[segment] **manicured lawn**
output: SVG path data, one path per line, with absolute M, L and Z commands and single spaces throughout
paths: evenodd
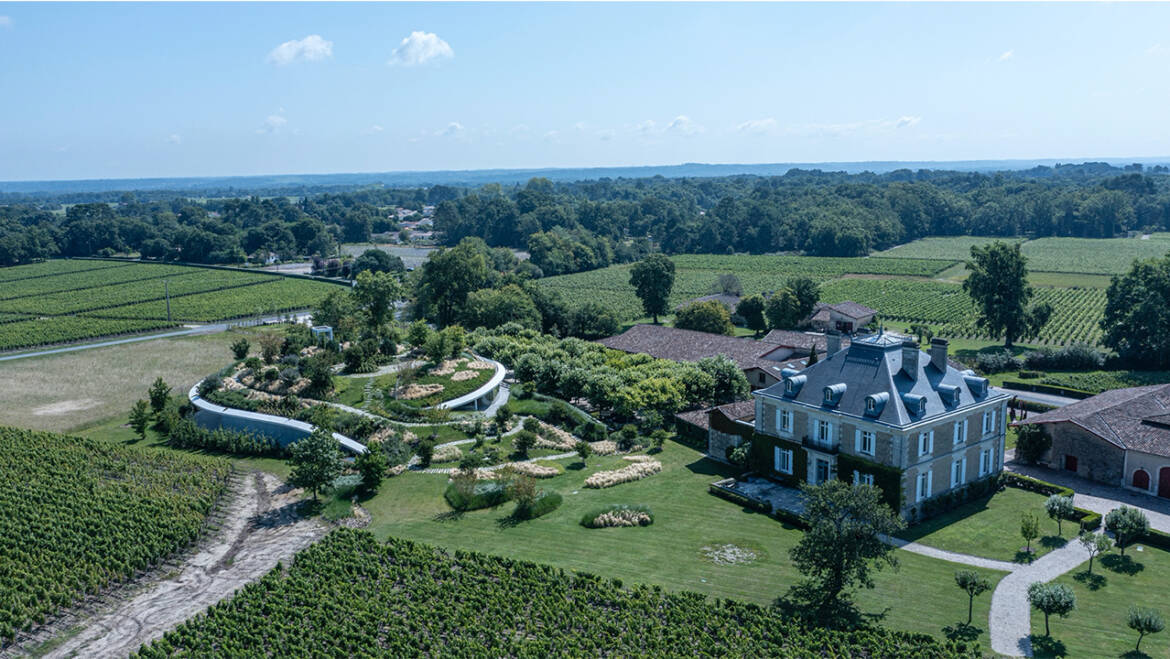
M 1137 605 L 1160 609 L 1164 616 L 1170 616 L 1170 602 L 1164 594 L 1167 576 L 1170 572 L 1170 552 L 1137 544 L 1127 549 L 1124 559 L 1115 551 L 1094 561 L 1093 571 L 1095 580 L 1090 580 L 1085 573 L 1087 563 L 1055 580 L 1071 587 L 1076 595 L 1076 608 L 1066 620 L 1055 616 L 1051 621 L 1053 641 L 1049 647 L 1064 648 L 1068 657 L 1170 657 L 1170 631 L 1147 636 L 1142 642 L 1142 655 L 1132 653 L 1138 635 L 1126 626 L 1128 608 Z M 1033 611 L 1031 620 L 1033 633 L 1038 636 L 1044 633 L 1043 614 Z M 1059 653 L 1039 651 L 1049 644 L 1033 640 L 1037 657 L 1055 656 Z
M 468 380 L 454 381 L 451 375 L 432 375 L 421 373 L 412 381 L 418 385 L 437 384 L 443 385 L 444 389 L 438 393 L 412 400 L 402 400 L 401 402 L 417 407 L 424 407 L 437 404 L 470 393 L 487 382 L 494 373 L 494 369 L 476 370 L 476 376 Z M 371 378 L 365 377 L 334 376 L 335 397 L 335 401 L 352 406 L 357 406 L 363 401 L 365 385 L 370 382 Z M 373 388 L 384 390 L 396 384 L 397 374 L 387 374 L 373 378 Z M 467 370 L 465 366 L 459 366 L 456 371 Z
M 1005 561 L 1021 561 L 1025 558 L 1020 550 L 1026 545 L 1019 533 L 1022 514 L 1030 511 L 1040 518 L 1040 538 L 1032 541 L 1032 550 L 1037 557 L 1073 538 L 1078 530 L 1075 522 L 1064 522 L 1064 538 L 1058 538 L 1056 522 L 1048 518 L 1044 510 L 1045 496 L 1009 487 L 991 497 L 974 501 L 912 527 L 899 535 L 903 538 L 941 549 Z
M 442 498 L 446 477 L 411 473 L 386 480 L 378 495 L 362 504 L 374 515 L 370 529 L 378 535 L 412 538 L 450 549 L 467 549 L 531 560 L 634 582 L 662 585 L 668 589 L 696 591 L 713 596 L 770 604 L 801 578 L 788 559 L 788 550 L 799 540 L 801 531 L 708 494 L 707 484 L 730 474 L 727 467 L 703 458 L 700 453 L 669 441 L 663 452 L 654 456 L 665 464 L 663 472 L 643 480 L 600 490 L 585 489 L 582 484 L 588 474 L 628 464 L 617 457 L 593 457 L 585 469 L 575 469 L 576 458 L 560 461 L 569 468 L 564 475 L 538 482 L 541 487 L 560 492 L 566 500 L 558 510 L 536 520 L 515 524 L 508 519 L 513 505 L 461 514 L 453 513 Z M 877 589 L 860 593 L 857 600 L 864 613 L 884 615 L 884 625 L 941 636 L 943 627 L 966 621 L 966 597 L 954 586 L 953 575 L 961 566 L 899 551 L 900 571 L 886 569 L 876 575 Z M 650 527 L 590 530 L 578 525 L 582 514 L 610 503 L 647 504 L 654 512 L 655 522 Z M 702 555 L 702 547 L 729 543 L 752 550 L 759 558 L 747 565 L 716 565 Z M 985 631 L 990 596 L 976 600 L 975 627 Z M 986 572 L 994 584 L 1003 573 Z M 978 641 L 988 648 L 985 632 Z

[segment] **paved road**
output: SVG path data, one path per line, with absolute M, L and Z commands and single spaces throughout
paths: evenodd
M 0 356 L 0 362 L 51 355 L 131 343 L 167 338 L 218 333 L 227 331 L 230 327 L 240 325 L 240 320 L 232 323 L 220 323 L 204 325 L 197 327 L 163 333 L 143 335 L 119 339 L 76 345 L 70 345 L 56 348 L 24 353 Z M 259 324 L 281 321 L 286 316 L 280 315 L 260 319 Z M 296 316 L 297 323 L 309 318 L 309 314 L 300 314 Z
M 1078 399 L 1071 398 L 1049 394 L 1014 390 L 995 387 L 993 389 L 1022 400 L 1028 401 L 1061 407 L 1074 403 L 1079 402 Z

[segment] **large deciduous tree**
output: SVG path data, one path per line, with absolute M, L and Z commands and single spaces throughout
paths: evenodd
M 653 253 L 634 265 L 631 270 L 630 284 L 635 288 L 636 294 L 642 303 L 645 313 L 652 316 L 654 324 L 658 324 L 658 316 L 665 314 L 668 308 L 669 298 L 675 279 L 675 265 L 669 258 L 660 253 Z
M 289 448 L 289 463 L 292 468 L 289 479 L 292 485 L 310 490 L 316 502 L 319 491 L 339 476 L 342 470 L 342 463 L 338 442 L 327 429 L 316 428 L 311 435 L 292 444 Z
M 782 288 L 767 299 L 764 312 L 768 320 L 769 327 L 773 329 L 790 329 L 796 327 L 804 317 L 801 312 L 801 304 L 791 289 Z
M 1000 241 L 982 246 L 976 245 L 971 248 L 971 259 L 966 265 L 969 275 L 963 283 L 963 289 L 975 303 L 978 311 L 977 325 L 995 337 L 1004 337 L 1005 346 L 1011 347 L 1017 338 L 1036 335 L 1047 322 L 1052 310 L 1046 303 L 1030 304 L 1035 291 L 1027 282 L 1026 258 L 1022 254 L 1018 243 L 1010 244 Z
M 442 327 L 456 321 L 469 293 L 488 286 L 491 275 L 487 262 L 487 249 L 482 240 L 467 237 L 452 249 L 440 249 L 432 253 L 423 265 L 416 290 L 418 304 L 426 316 L 433 319 Z
M 402 287 L 394 275 L 386 272 L 378 272 L 362 271 L 357 276 L 353 293 L 358 305 L 365 313 L 368 325 L 375 329 L 380 327 L 391 318 L 395 302 L 402 297 Z
M 675 319 L 675 327 L 685 329 L 718 334 L 731 335 L 734 331 L 727 308 L 719 302 L 712 300 L 701 302 L 695 302 L 679 310 Z
M 1170 368 L 1170 301 L 1170 256 L 1162 258 L 1135 262 L 1128 273 L 1120 277 L 1115 276 L 1107 290 L 1107 301 L 1101 326 L 1105 333 L 1103 343 L 1128 361 L 1146 368 Z
M 890 536 L 905 527 L 904 521 L 881 500 L 880 490 L 868 486 L 856 487 L 839 480 L 831 480 L 819 485 L 804 485 L 802 489 L 805 496 L 805 517 L 810 527 L 790 553 L 793 563 L 808 579 L 802 586 L 807 598 L 821 616 L 833 617 L 849 602 L 846 591 L 855 587 L 873 588 L 872 572 L 885 565 L 898 566 L 892 546 L 883 541 L 883 536 Z
M 764 332 L 767 328 L 767 320 L 764 315 L 765 305 L 765 301 L 763 297 L 757 294 L 746 297 L 740 300 L 736 308 L 735 314 L 743 318 L 748 328 L 752 330 L 758 336 Z

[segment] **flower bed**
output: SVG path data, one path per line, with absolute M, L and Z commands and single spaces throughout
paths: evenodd
M 591 529 L 602 528 L 647 526 L 653 523 L 653 514 L 647 506 L 638 505 L 614 504 L 605 508 L 587 513 L 581 519 L 581 525 Z
M 624 483 L 636 481 L 654 475 L 662 470 L 662 462 L 654 461 L 636 462 L 617 470 L 605 471 L 594 473 L 585 480 L 585 487 L 598 489 L 610 487 Z

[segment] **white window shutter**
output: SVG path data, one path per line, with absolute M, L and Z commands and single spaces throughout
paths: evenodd
M 860 453 L 862 452 L 862 443 L 861 439 L 862 435 L 862 431 L 859 429 L 855 429 L 855 452 Z
M 932 490 L 933 492 L 932 483 L 933 471 L 927 471 L 927 480 L 926 495 L 927 497 L 931 496 Z
M 934 432 L 932 429 L 929 433 L 929 452 L 933 454 L 934 438 Z
M 781 471 L 781 450 L 778 446 L 774 448 L 774 470 L 778 472 Z
M 854 470 L 853 473 L 853 485 L 857 485 L 860 484 L 860 474 L 858 470 Z
M 967 459 L 965 455 L 961 461 L 961 482 L 966 482 L 967 464 Z
M 991 425 L 990 432 L 996 432 L 997 428 L 997 410 L 991 410 Z

